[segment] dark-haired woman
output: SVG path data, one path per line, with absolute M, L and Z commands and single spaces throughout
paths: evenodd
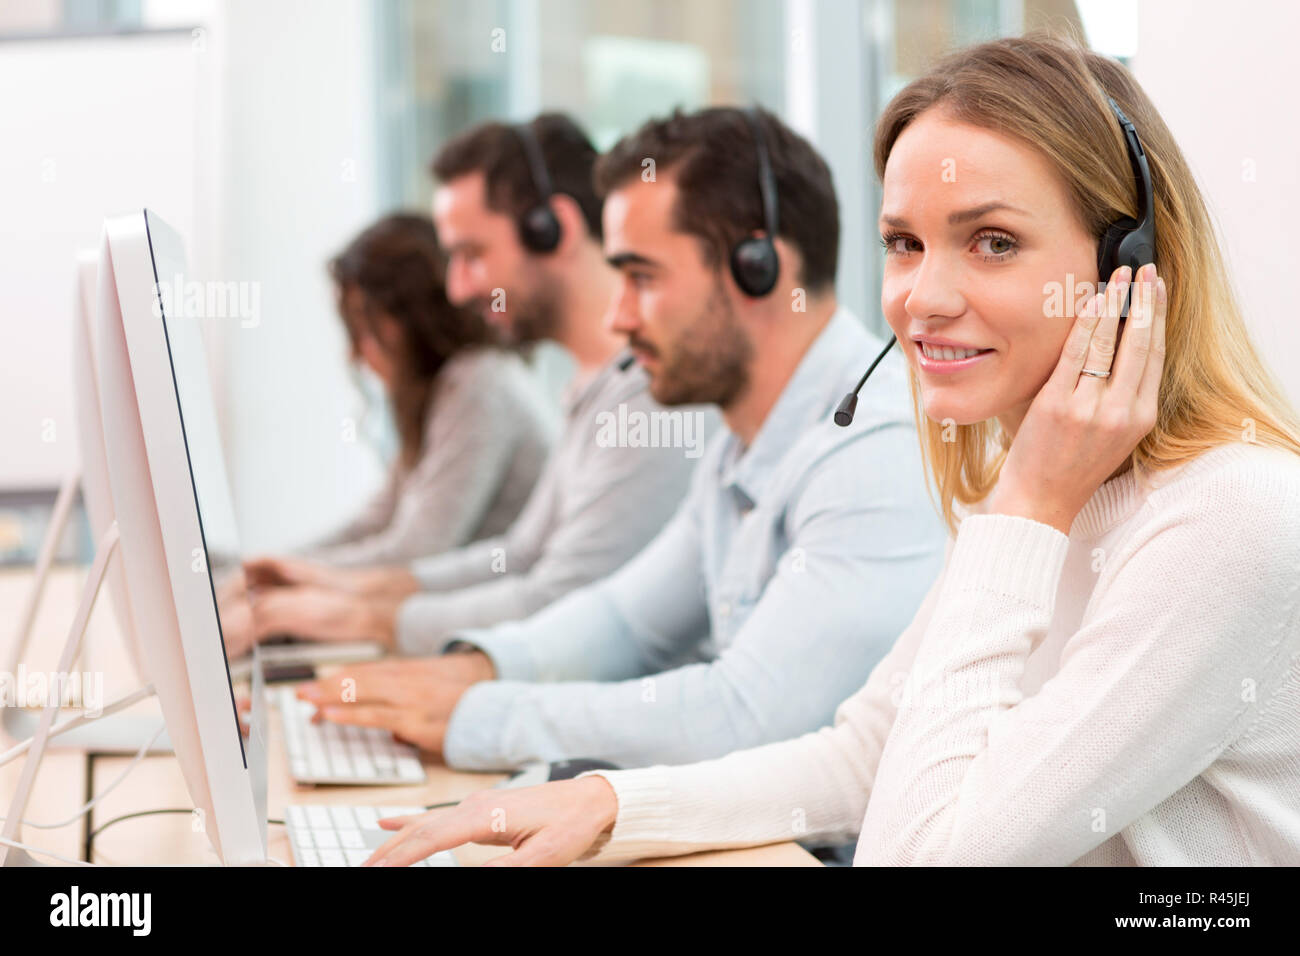
M 493 346 L 490 330 L 478 314 L 450 305 L 444 292 L 444 263 L 433 224 L 426 216 L 399 213 L 384 217 L 356 237 L 329 265 L 353 358 L 383 382 L 392 410 L 400 448 L 382 488 L 348 524 L 306 552 L 306 557 L 338 565 L 401 564 L 504 532 L 519 514 L 548 455 L 556 433 L 557 414 L 520 356 Z

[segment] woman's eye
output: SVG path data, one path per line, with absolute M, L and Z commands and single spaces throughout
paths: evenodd
M 1004 235 L 991 234 L 978 237 L 977 244 L 979 251 L 987 257 L 996 258 L 1005 258 L 1016 250 L 1016 243 L 1012 238 Z
M 887 254 L 904 255 L 913 252 L 920 251 L 920 242 L 910 237 L 898 235 L 881 236 L 881 242 Z

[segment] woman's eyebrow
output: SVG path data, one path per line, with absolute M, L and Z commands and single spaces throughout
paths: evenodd
M 948 217 L 949 225 L 956 225 L 979 218 L 991 212 L 998 211 L 1007 211 L 1025 215 L 1030 215 L 1023 210 L 1001 201 L 994 201 L 952 213 Z
M 1024 215 L 1030 215 L 1024 210 L 1000 201 L 993 201 L 963 210 L 956 211 L 948 215 L 948 224 L 953 225 L 958 225 L 981 217 L 995 211 L 1006 211 Z M 887 225 L 897 228 L 905 228 L 907 224 L 906 220 L 899 216 L 891 214 L 882 214 L 881 221 Z

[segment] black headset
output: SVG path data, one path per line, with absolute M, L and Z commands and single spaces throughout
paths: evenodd
M 773 241 L 778 231 L 778 204 L 776 183 L 759 114 L 755 107 L 741 110 L 753 132 L 759 167 L 759 184 L 763 210 L 765 236 L 744 238 L 733 247 L 729 260 L 732 277 L 742 292 L 751 297 L 758 298 L 765 296 L 774 288 L 779 274 L 779 257 Z
M 1115 220 L 1108 225 L 1099 242 L 1098 253 L 1099 283 L 1104 284 L 1117 268 L 1127 264 L 1135 274 L 1141 266 L 1154 261 L 1156 246 L 1154 194 L 1148 161 L 1133 123 L 1122 111 L 1113 98 L 1108 97 L 1108 103 L 1122 129 L 1138 192 L 1137 203 L 1140 221 L 1126 216 Z M 852 422 L 859 392 L 876 367 L 897 340 L 892 335 L 890 341 L 874 360 L 855 388 L 842 399 L 833 416 L 837 425 L 848 426 Z M 1120 313 L 1121 320 L 1127 318 L 1131 294 L 1131 285 Z
M 1111 97 L 1107 101 L 1122 129 L 1138 192 L 1137 205 L 1140 220 L 1122 216 L 1108 225 L 1099 244 L 1098 257 L 1099 283 L 1104 285 L 1115 270 L 1125 265 L 1130 267 L 1134 275 L 1141 266 L 1154 261 L 1156 243 L 1155 228 L 1154 195 L 1148 161 L 1134 125 Z M 1120 313 L 1121 320 L 1127 318 L 1131 294 L 1131 285 Z
M 518 124 L 511 127 L 521 142 L 533 183 L 539 195 L 538 203 L 526 210 L 517 221 L 517 230 L 521 242 L 528 251 L 545 254 L 554 251 L 559 245 L 562 235 L 561 225 L 550 205 L 553 189 L 551 180 L 540 144 L 530 125 Z

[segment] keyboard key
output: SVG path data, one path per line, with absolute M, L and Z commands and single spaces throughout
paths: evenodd
M 305 811 L 301 805 L 288 805 L 286 808 L 286 818 L 291 827 L 299 828 L 307 826 L 307 816 Z
M 347 860 L 348 866 L 355 867 L 359 866 L 369 858 L 371 851 L 367 849 L 348 849 L 344 851 Z
M 397 761 L 397 769 L 398 775 L 401 779 L 406 780 L 416 781 L 424 779 L 424 771 L 418 760 L 410 757 L 405 757 Z
M 319 805 L 310 805 L 306 807 L 308 819 L 313 829 L 323 829 L 330 828 L 332 824 L 326 807 Z
M 337 831 L 340 845 L 346 849 L 364 848 L 365 844 L 361 832 L 357 829 L 347 829 L 341 828 Z
M 318 854 L 314 850 L 308 849 L 297 849 L 294 854 L 297 865 L 307 867 L 317 867 L 321 866 Z
M 341 830 L 346 829 L 354 829 L 356 825 L 351 808 L 344 806 L 330 806 L 329 811 L 333 825 L 337 829 Z
M 333 849 L 321 850 L 319 855 L 322 866 L 331 867 L 342 867 L 347 865 L 345 855 L 341 850 Z
M 378 825 L 379 815 L 374 807 L 366 806 L 357 806 L 354 811 L 356 818 L 362 829 L 369 830 L 376 830 L 380 829 Z
M 297 844 L 305 848 L 311 848 L 315 845 L 312 836 L 311 830 L 303 828 L 299 828 L 295 830 L 295 839 Z
M 338 835 L 333 829 L 316 829 L 312 831 L 313 842 L 316 848 L 320 849 L 329 848 L 336 848 L 339 846 Z

